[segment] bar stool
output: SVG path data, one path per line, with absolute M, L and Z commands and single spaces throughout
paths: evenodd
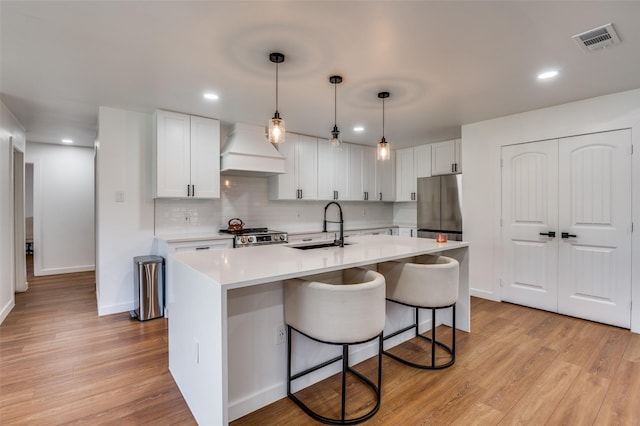
M 382 275 L 374 271 L 356 268 L 301 278 L 286 280 L 284 286 L 284 298 L 285 320 L 287 327 L 287 395 L 303 410 L 311 417 L 322 422 L 332 424 L 355 424 L 370 418 L 379 410 L 381 396 L 382 336 L 385 319 L 385 281 Z M 331 418 L 315 412 L 291 392 L 291 385 L 293 381 L 340 360 L 342 361 L 341 409 L 341 418 Z M 342 346 L 342 354 L 334 358 L 292 375 L 292 334 L 294 330 L 310 339 L 322 343 Z M 346 418 L 346 372 L 352 373 L 375 393 L 375 406 L 365 414 L 356 418 Z M 378 338 L 378 347 L 377 384 L 349 366 L 349 346 L 371 341 Z
M 384 337 L 384 341 L 410 329 L 415 329 L 415 336 L 431 342 L 431 364 L 422 364 L 413 362 L 387 351 L 384 354 L 405 364 L 416 368 L 427 369 L 441 369 L 453 365 L 455 361 L 455 306 L 458 296 L 459 264 L 457 260 L 443 256 L 422 255 L 412 259 L 408 262 L 402 261 L 385 262 L 378 265 L 378 272 L 384 275 L 386 283 L 386 299 L 391 302 L 415 308 L 414 323 Z M 446 345 L 436 339 L 436 310 L 452 308 L 452 337 L 451 346 Z M 427 337 L 419 333 L 419 309 L 431 309 L 431 338 Z M 436 347 L 440 347 L 449 354 L 447 361 L 436 365 Z

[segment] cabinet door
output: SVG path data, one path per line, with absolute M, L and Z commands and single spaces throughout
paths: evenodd
M 164 111 L 156 111 L 156 120 L 155 157 L 156 164 L 154 197 L 187 197 L 190 183 L 190 115 Z
M 349 144 L 345 144 L 339 149 L 333 148 L 329 141 L 325 139 L 318 139 L 318 199 L 323 200 L 345 200 L 349 199 L 349 163 Z
M 350 151 L 349 183 L 349 192 L 353 200 L 364 200 L 365 198 L 364 194 L 363 173 L 363 158 L 364 150 L 362 145 L 351 144 L 349 147 Z
M 631 270 L 631 130 L 621 130 L 559 139 L 559 233 L 559 289 L 558 312 L 626 328 L 630 328 Z
M 416 181 L 414 169 L 414 154 L 413 147 L 396 151 L 396 201 L 415 201 Z
M 191 168 L 190 179 L 192 187 L 192 191 L 191 196 L 195 198 L 208 199 L 220 198 L 220 125 L 218 120 L 193 116 L 191 118 Z
M 431 177 L 431 145 L 424 145 L 422 146 L 414 147 L 414 169 L 416 178 L 427 177 Z
M 375 160 L 376 170 L 376 186 L 377 200 L 382 201 L 395 201 L 396 195 L 396 182 L 395 184 L 396 176 L 395 170 L 396 164 L 396 154 L 393 150 L 389 160 L 381 161 Z
M 364 146 L 362 154 L 362 176 L 363 190 L 366 200 L 371 201 L 379 201 L 379 196 L 377 188 L 377 151 L 375 147 L 370 147 Z M 392 161 L 384 161 L 389 163 Z
M 459 145 L 455 140 L 448 141 L 431 144 L 432 175 L 437 175 L 457 173 L 461 172 L 457 158 L 460 158 L 456 154 L 456 146 Z
M 299 198 L 299 191 L 297 179 L 296 152 L 299 136 L 295 134 L 286 133 L 285 143 L 277 144 L 277 148 L 280 153 L 285 159 L 285 173 L 271 176 L 269 178 L 269 195 L 270 199 L 281 200 L 293 200 Z
M 462 173 L 461 150 L 462 152 L 461 139 L 456 139 L 455 142 L 455 167 L 456 173 Z
M 302 199 L 309 199 L 313 200 L 318 198 L 318 166 L 317 139 L 313 137 L 299 135 L 296 147 L 296 163 L 295 165 L 297 184 Z

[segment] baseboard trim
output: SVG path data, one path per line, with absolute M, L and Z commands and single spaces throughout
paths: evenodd
M 3 322 L 15 306 L 15 300 L 13 297 L 0 311 L 0 325 Z
M 98 305 L 98 316 L 102 316 L 114 314 L 119 313 L 128 312 L 135 309 L 134 303 L 124 303 L 126 304 L 108 305 L 104 306 Z
M 53 275 L 70 273 L 83 272 L 95 271 L 95 265 L 81 265 L 77 266 L 58 268 L 49 268 L 34 270 L 34 275 L 37 276 Z

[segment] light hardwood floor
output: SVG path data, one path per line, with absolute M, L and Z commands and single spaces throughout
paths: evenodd
M 443 371 L 420 371 L 383 357 L 383 401 L 379 412 L 367 424 L 396 425 L 450 424 L 463 425 L 523 424 L 532 425 L 640 425 L 640 336 L 625 330 L 518 306 L 472 298 L 472 334 L 458 333 L 457 364 Z M 30 291 L 16 296 L 16 306 L 0 327 L 0 424 L 50 425 L 55 424 L 191 425 L 196 424 L 167 369 L 167 322 L 163 319 L 141 322 L 129 319 L 128 313 L 97 317 L 93 272 L 30 278 Z M 285 398 L 232 423 L 234 425 L 298 425 L 314 423 L 289 400 Z M 335 413 L 338 403 L 335 380 L 329 379 L 302 392 L 301 397 L 329 414 Z M 351 381 L 348 388 L 350 413 L 366 409 L 368 395 Z M 357 366 L 364 373 L 373 374 L 373 363 L 368 361 Z M 410 351 L 416 342 L 410 341 L 398 350 Z

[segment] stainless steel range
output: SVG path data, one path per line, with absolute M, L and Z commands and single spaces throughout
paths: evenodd
M 271 230 L 267 228 L 247 228 L 240 230 L 234 230 L 224 229 L 219 231 L 225 233 L 234 235 L 234 248 L 257 246 L 272 244 L 282 244 L 288 242 L 288 235 L 286 232 Z

